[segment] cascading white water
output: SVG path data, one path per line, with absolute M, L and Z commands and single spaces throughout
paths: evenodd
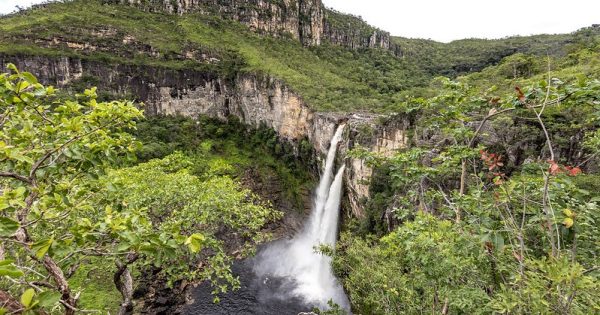
M 333 170 L 338 144 L 342 137 L 345 125 L 339 125 L 332 139 L 318 187 L 314 196 L 312 213 L 302 231 L 292 239 L 274 243 L 258 254 L 254 269 L 256 273 L 267 281 L 269 276 L 288 278 L 294 280 L 294 288 L 290 293 L 320 307 L 326 308 L 329 299 L 346 309 L 350 307 L 343 289 L 333 274 L 331 267 L 331 257 L 315 252 L 315 247 L 322 245 L 334 246 L 336 241 L 339 217 L 339 210 L 341 198 L 344 166 L 340 167 L 334 178 Z M 282 297 L 287 296 L 283 292 Z
M 313 202 L 313 209 L 311 215 L 307 224 L 305 225 L 301 235 L 308 237 L 312 235 L 317 235 L 318 231 L 321 227 L 321 223 L 323 214 L 331 186 L 332 180 L 334 175 L 333 170 L 338 144 L 342 137 L 342 135 L 345 125 L 339 125 L 330 143 L 330 145 L 316 193 Z M 337 231 L 337 221 L 335 228 Z

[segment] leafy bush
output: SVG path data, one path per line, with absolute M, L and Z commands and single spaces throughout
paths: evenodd
M 134 128 L 143 114 L 130 102 L 97 102 L 95 87 L 72 99 L 62 99 L 56 96 L 54 88 L 41 85 L 31 73 L 20 72 L 11 64 L 11 72 L 0 74 L 0 98 L 2 122 L 0 128 L 0 181 L 3 187 L 0 197 L 0 294 L 2 301 L 0 312 L 42 312 L 62 309 L 67 315 L 81 310 L 77 295 L 70 286 L 78 280 L 69 281 L 83 261 L 91 257 L 102 257 L 104 267 L 112 266 L 114 284 L 123 297 L 120 312 L 130 311 L 132 306 L 133 267 L 156 267 L 170 282 L 182 279 L 211 280 L 217 288 L 214 293 L 223 292 L 239 284 L 230 271 L 231 253 L 226 251 L 224 242 L 231 239 L 222 235 L 238 234 L 241 255 L 248 254 L 254 245 L 268 237 L 261 229 L 268 223 L 279 218 L 279 213 L 266 206 L 230 177 L 208 171 L 201 178 L 189 173 L 194 161 L 180 153 L 127 168 L 122 167 L 133 162 L 139 143 L 126 131 Z
M 392 314 L 419 313 L 423 310 L 430 310 L 435 313 L 447 312 L 453 314 L 469 314 L 480 313 L 489 300 L 486 290 L 490 285 L 489 262 L 481 248 L 480 242 L 476 237 L 461 233 L 451 222 L 437 219 L 431 215 L 419 214 L 414 220 L 405 224 L 374 244 L 345 234 L 339 246 L 344 249 L 345 255 L 335 257 L 334 266 L 338 273 L 347 275 L 344 279 L 345 287 L 357 312 L 364 314 Z
M 483 94 L 465 84 L 444 80 L 442 92 L 434 98 L 418 100 L 419 115 L 416 120 L 414 146 L 386 158 L 357 147 L 351 155 L 388 172 L 375 173 L 371 191 L 376 193 L 367 205 L 372 207 L 366 219 L 376 234 L 381 235 L 383 226 L 393 232 L 381 238 L 366 235 L 361 238 L 344 236 L 335 256 L 336 269 L 351 297 L 353 308 L 360 312 L 383 314 L 416 313 L 424 309 L 437 313 L 570 314 L 594 313 L 600 311 L 600 304 L 597 293 L 600 283 L 597 263 L 600 234 L 596 224 L 600 218 L 599 198 L 595 189 L 597 185 L 597 155 L 600 150 L 597 115 L 600 109 L 600 83 L 596 78 L 581 78 L 572 84 L 553 79 L 524 88 L 517 87 L 515 94 L 495 96 L 495 89 Z M 522 147 L 536 148 L 523 158 Z M 382 208 L 392 218 L 382 223 Z

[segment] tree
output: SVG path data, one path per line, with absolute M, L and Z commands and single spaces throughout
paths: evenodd
M 86 214 L 83 222 L 77 226 L 88 232 L 85 237 L 95 239 L 96 243 L 110 244 L 101 255 L 106 256 L 116 264 L 115 283 L 124 297 L 123 308 L 131 308 L 132 295 L 130 266 L 134 263 L 140 268 L 159 268 L 160 272 L 170 283 L 181 280 L 209 280 L 215 288 L 213 294 L 227 292 L 229 287 L 237 288 L 240 282 L 231 275 L 230 264 L 233 257 L 242 258 L 253 252 L 255 244 L 263 241 L 269 236 L 261 230 L 268 223 L 279 218 L 280 214 L 263 203 L 252 193 L 227 176 L 215 175 L 207 171 L 201 178 L 190 173 L 190 169 L 194 169 L 194 161 L 181 153 L 176 153 L 159 160 L 153 160 L 136 166 L 111 171 L 100 180 L 101 190 L 92 198 L 96 204 L 107 204 L 105 212 L 92 211 Z M 112 259 L 114 253 L 121 254 L 116 259 Z
M 499 97 L 477 94 L 460 83 L 446 82 L 446 90 L 433 99 L 423 100 L 415 134 L 423 137 L 414 140 L 418 146 L 404 150 L 389 158 L 383 158 L 358 149 L 351 155 L 390 169 L 388 179 L 394 190 L 393 212 L 402 224 L 389 235 L 368 244 L 359 239 L 342 242 L 336 262 L 357 309 L 364 311 L 391 314 L 402 312 L 400 308 L 430 309 L 442 313 L 470 313 L 476 310 L 486 313 L 551 313 L 562 314 L 598 312 L 600 306 L 597 294 L 599 287 L 597 257 L 599 237 L 597 224 L 600 214 L 597 194 L 578 184 L 578 179 L 590 176 L 590 181 L 597 181 L 597 175 L 584 175 L 585 166 L 599 155 L 598 117 L 600 100 L 600 84 L 599 80 L 582 78 L 570 84 L 551 78 L 524 88 L 517 88 L 516 93 Z M 519 164 L 508 160 L 502 135 L 494 132 L 507 133 L 519 122 L 537 127 L 524 129 L 536 133 L 532 138 L 538 149 L 534 156 Z M 586 137 L 576 164 L 555 144 L 562 136 L 584 133 Z M 559 120 L 564 112 L 578 113 L 577 129 L 566 127 Z M 466 265 L 474 278 L 460 271 Z M 529 139 L 530 134 L 517 134 L 518 139 Z M 386 261 L 376 267 L 369 264 L 374 261 Z M 368 276 L 360 270 L 364 268 L 372 272 Z
M 220 293 L 237 284 L 229 268 L 232 252 L 223 241 L 225 237 L 239 241 L 240 258 L 256 243 L 265 237 L 261 227 L 279 215 L 228 177 L 204 174 L 202 179 L 189 173 L 192 162 L 181 154 L 127 168 L 134 160 L 138 142 L 126 131 L 135 128 L 135 121 L 142 118 L 142 112 L 129 102 L 97 102 L 95 87 L 70 100 L 59 97 L 53 88 L 40 85 L 34 76 L 9 65 L 11 73 L 0 75 L 0 173 L 2 188 L 0 199 L 0 289 L 0 301 L 4 311 L 24 312 L 62 309 L 66 315 L 81 310 L 77 303 L 79 294 L 70 288 L 69 280 L 85 257 L 100 256 L 104 263 L 115 264 L 114 283 L 122 294 L 121 315 L 131 309 L 134 280 L 131 271 L 132 266 L 158 268 L 171 282 L 182 279 L 210 279 Z
M 0 199 L 0 236 L 2 240 L 0 255 L 4 271 L 0 274 L 11 283 L 12 294 L 18 294 L 20 290 L 27 288 L 21 296 L 21 310 L 28 310 L 57 301 L 65 308 L 65 314 L 74 314 L 77 309 L 77 295 L 71 291 L 67 280 L 70 274 L 70 268 L 76 264 L 65 262 L 90 245 L 76 243 L 69 224 L 76 220 L 80 211 L 91 206 L 87 200 L 84 182 L 98 177 L 104 168 L 121 158 L 132 157 L 136 145 L 134 139 L 123 129 L 134 127 L 134 119 L 142 117 L 142 113 L 129 102 L 96 102 L 95 89 L 87 90 L 75 100 L 62 100 L 56 96 L 54 88 L 41 85 L 31 73 L 18 71 L 14 65 L 8 65 L 12 73 L 0 74 L 0 165 L 2 181 L 2 195 Z M 58 299 L 53 290 L 59 293 Z

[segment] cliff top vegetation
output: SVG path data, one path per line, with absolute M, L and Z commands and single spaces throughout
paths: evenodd
M 440 75 L 454 78 L 483 70 L 490 72 L 505 70 L 513 65 L 518 69 L 504 76 L 508 81 L 536 76 L 547 68 L 537 65 L 519 64 L 512 55 L 519 54 L 525 59 L 531 56 L 549 55 L 554 69 L 564 69 L 574 66 L 573 58 L 585 58 L 576 62 L 577 66 L 587 64 L 590 71 L 597 73 L 598 47 L 598 28 L 583 29 L 572 34 L 506 38 L 501 40 L 462 40 L 446 44 L 425 40 L 393 38 L 390 50 L 363 48 L 353 50 L 324 41 L 321 46 L 305 47 L 295 40 L 284 36 L 277 38 L 255 33 L 240 23 L 230 20 L 225 20 L 210 14 L 190 14 L 178 15 L 159 12 L 145 12 L 129 6 L 114 4 L 103 4 L 98 0 L 87 1 L 75 0 L 62 3 L 53 3 L 5 16 L 0 17 L 0 53 L 7 55 L 39 55 L 53 57 L 65 56 L 121 64 L 133 64 L 180 69 L 193 69 L 217 74 L 230 79 L 245 73 L 273 76 L 283 81 L 303 98 L 313 108 L 320 111 L 364 111 L 384 113 L 401 111 L 403 102 L 411 96 L 430 96 L 436 87 L 431 85 L 432 79 Z M 348 32 L 369 32 L 373 29 L 358 18 L 327 10 L 326 17 L 329 23 Z M 480 75 L 473 75 L 468 80 L 486 79 Z M 582 50 L 587 50 L 586 57 L 579 56 Z

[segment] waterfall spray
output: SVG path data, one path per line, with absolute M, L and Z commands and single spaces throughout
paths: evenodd
M 315 247 L 322 245 L 334 246 L 336 241 L 339 217 L 339 209 L 341 200 L 344 166 L 340 167 L 334 177 L 333 168 L 338 144 L 342 137 L 345 125 L 340 125 L 333 136 L 317 189 L 313 201 L 313 210 L 302 231 L 291 240 L 287 240 L 274 243 L 260 252 L 257 256 L 254 269 L 256 273 L 267 281 L 269 276 L 288 278 L 294 282 L 294 287 L 290 293 L 320 307 L 326 308 L 329 299 L 346 309 L 350 307 L 343 289 L 333 274 L 331 267 L 331 257 L 315 252 Z M 285 298 L 285 293 L 281 296 Z

